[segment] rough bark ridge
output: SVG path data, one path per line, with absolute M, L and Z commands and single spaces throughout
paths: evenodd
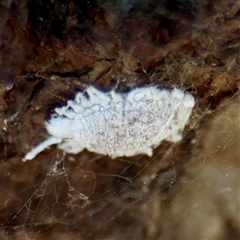
M 240 75 L 240 2 L 235 0 L 203 1 L 182 0 L 166 1 L 153 0 L 137 1 L 105 1 L 101 0 L 89 1 L 65 0 L 58 1 L 36 0 L 2 1 L 0 5 L 0 62 L 1 73 L 0 88 L 0 230 L 3 239 L 184 239 L 198 238 L 193 234 L 197 232 L 202 239 L 235 239 L 239 238 L 239 133 L 239 98 L 238 94 Z M 112 159 L 85 151 L 77 155 L 66 155 L 59 149 L 52 147 L 39 155 L 32 162 L 23 163 L 21 160 L 28 151 L 48 136 L 43 123 L 51 116 L 51 110 L 58 106 L 64 105 L 66 99 L 73 97 L 76 91 L 84 89 L 91 84 L 104 91 L 113 89 L 122 92 L 149 84 L 170 88 L 177 87 L 194 95 L 196 99 L 196 105 L 189 126 L 184 132 L 182 141 L 176 145 L 165 142 L 155 150 L 152 158 L 143 156 Z

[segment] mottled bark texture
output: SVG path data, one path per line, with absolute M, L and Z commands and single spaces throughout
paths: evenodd
M 239 239 L 239 233 L 239 97 L 238 93 L 240 74 L 240 0 L 197 1 L 187 0 L 102 1 L 64 0 L 59 1 L 35 0 L 26 0 L 14 1 L 7 0 L 0 3 L 0 62 L 0 204 L 0 233 L 2 239 L 196 239 Z M 170 88 L 177 87 L 194 95 L 197 103 L 189 124 L 183 134 L 183 140 L 177 144 L 165 142 L 155 150 L 152 158 L 141 155 L 136 157 L 112 159 L 108 157 L 84 151 L 76 155 L 67 154 L 53 146 L 40 154 L 33 160 L 25 163 L 21 161 L 25 154 L 48 136 L 44 123 L 50 116 L 54 107 L 64 105 L 66 99 L 73 98 L 76 91 L 84 89 L 91 84 L 104 91 L 115 89 L 122 92 L 149 84 Z

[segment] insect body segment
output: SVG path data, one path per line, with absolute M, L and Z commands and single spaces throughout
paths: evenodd
M 128 93 L 118 93 L 114 91 L 104 93 L 91 86 L 83 92 L 77 93 L 74 100 L 68 100 L 66 106 L 55 108 L 55 112 L 50 119 L 45 124 L 50 137 L 28 153 L 23 160 L 31 160 L 39 153 L 51 145 L 58 144 L 58 147 L 69 153 L 77 154 L 85 148 L 92 152 L 110 156 L 114 158 L 122 156 L 132 156 L 140 154 L 145 154 L 152 157 L 153 148 L 160 145 L 163 140 L 175 142 L 181 140 L 181 133 L 188 121 L 195 103 L 194 98 L 189 94 L 177 89 L 159 89 L 153 86 L 148 86 L 134 89 Z

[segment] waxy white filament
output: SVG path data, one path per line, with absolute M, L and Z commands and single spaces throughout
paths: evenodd
M 163 140 L 175 142 L 181 140 L 181 133 L 187 122 L 190 116 L 195 103 L 194 98 L 189 94 L 177 89 L 159 89 L 153 86 L 148 86 L 134 89 L 128 93 L 118 93 L 114 91 L 104 93 L 91 86 L 83 92 L 77 93 L 74 100 L 68 100 L 67 105 L 59 108 L 55 108 L 55 112 L 46 124 L 46 129 L 51 136 L 28 153 L 23 160 L 31 160 L 39 153 L 51 145 L 58 144 L 58 147 L 69 153 L 77 154 L 85 148 L 92 152 L 110 156 L 114 158 L 122 156 L 132 156 L 140 154 L 145 154 L 152 157 L 152 149 L 160 145 Z

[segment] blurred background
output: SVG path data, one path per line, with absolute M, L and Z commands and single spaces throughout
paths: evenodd
M 16 1 L 4 0 L 0 2 L 0 71 L 1 75 L 0 84 L 0 235 L 2 239 L 163 239 L 240 239 L 240 184 L 239 180 L 240 164 L 240 105 L 239 92 L 240 70 L 240 1 L 232 0 L 203 1 L 183 0 L 121 0 L 114 1 L 92 0 L 20 0 Z M 114 89 L 123 93 L 140 86 L 155 85 L 166 88 L 177 87 L 193 95 L 197 102 L 188 125 L 183 132 L 183 139 L 177 143 L 164 142 L 155 150 L 152 158 L 141 155 L 129 158 L 118 158 L 113 160 L 109 157 L 91 153 L 86 150 L 76 155 L 67 154 L 53 146 L 40 154 L 33 161 L 21 162 L 24 155 L 49 136 L 44 125 L 55 107 L 64 105 L 68 99 L 72 99 L 77 91 L 83 90 L 90 84 L 105 92 Z

